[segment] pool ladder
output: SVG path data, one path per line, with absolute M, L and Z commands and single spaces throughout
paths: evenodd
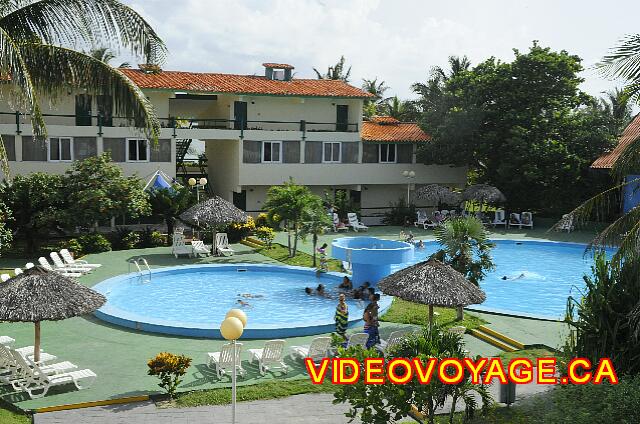
M 131 273 L 131 264 L 134 264 L 137 270 L 137 274 L 138 276 L 139 282 L 144 283 L 151 283 L 151 270 L 148 263 L 144 257 L 140 257 L 129 260 L 129 273 Z M 147 279 L 144 279 L 145 273 L 146 271 Z M 145 269 L 144 269 L 139 265 L 142 264 Z

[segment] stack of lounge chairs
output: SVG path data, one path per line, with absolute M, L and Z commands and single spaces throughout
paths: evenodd
M 186 241 L 185 237 L 182 231 L 178 231 L 173 233 L 172 254 L 177 258 L 181 255 L 186 255 L 190 257 L 194 257 L 207 256 L 211 255 L 212 249 L 211 245 L 206 244 L 200 240 L 192 240 L 190 243 Z M 217 233 L 215 239 L 215 254 L 219 255 L 228 256 L 233 255 L 234 251 L 229 247 L 228 238 L 226 233 Z
M 58 252 L 51 252 L 50 255 L 51 263 L 44 257 L 39 257 L 38 260 L 39 265 L 48 270 L 60 273 L 66 276 L 76 278 L 89 273 L 103 265 L 95 263 L 90 263 L 84 260 L 79 260 L 74 258 L 70 251 L 66 249 L 63 249 Z M 3 283 L 12 277 L 8 274 L 0 274 L 0 279 Z M 14 275 L 18 275 L 23 273 L 23 269 L 18 267 L 14 269 Z M 35 266 L 33 262 L 29 262 L 25 265 L 24 269 L 29 269 Z
M 15 340 L 7 336 L 0 336 L 0 385 L 11 385 L 14 390 L 27 393 L 31 399 L 44 397 L 52 387 L 72 384 L 79 390 L 87 388 L 94 382 L 97 376 L 92 370 L 88 369 L 79 370 L 75 364 L 67 361 L 57 362 L 57 357 L 44 352 L 40 352 L 40 358 L 39 362 L 34 362 L 34 346 L 29 346 L 18 348 L 12 348 Z

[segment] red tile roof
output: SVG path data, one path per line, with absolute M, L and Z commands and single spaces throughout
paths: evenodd
M 176 71 L 162 71 L 158 73 L 146 73 L 140 70 L 121 68 L 120 70 L 142 89 L 167 89 L 190 92 L 247 94 L 284 96 L 325 97 L 350 98 L 365 98 L 372 97 L 371 94 L 350 85 L 340 80 L 294 79 L 290 81 L 269 80 L 263 76 L 239 75 L 215 73 L 200 73 Z
M 604 154 L 595 161 L 591 166 L 592 168 L 601 169 L 612 169 L 617 160 L 622 153 L 632 142 L 640 137 L 640 114 L 638 114 L 625 129 L 620 137 L 618 145 L 612 150 Z
M 262 66 L 271 68 L 282 69 L 294 69 L 294 66 L 290 65 L 291 64 L 275 63 L 263 63 Z
M 390 142 L 424 142 L 428 141 L 432 138 L 427 134 L 415 123 L 402 122 L 390 117 L 375 117 L 368 121 L 364 121 L 362 125 L 361 134 L 363 141 Z

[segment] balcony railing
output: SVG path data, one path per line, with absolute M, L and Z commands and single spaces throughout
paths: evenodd
M 301 120 L 297 121 L 263 120 L 237 120 L 218 118 L 171 118 L 158 118 L 162 128 L 172 128 L 174 137 L 177 129 L 189 129 L 193 130 L 206 129 L 240 130 L 242 135 L 245 130 L 288 131 L 299 131 L 303 133 L 302 138 L 308 132 L 359 132 L 358 123 L 334 122 L 321 122 Z M 110 117 L 105 117 L 101 115 L 49 114 L 48 114 L 42 114 L 49 125 L 88 126 L 98 127 L 97 135 L 102 136 L 104 127 L 129 127 L 136 126 L 133 118 L 116 116 Z M 29 124 L 29 113 L 14 112 L 0 112 L 0 124 L 15 124 L 15 133 L 20 134 L 24 126 Z

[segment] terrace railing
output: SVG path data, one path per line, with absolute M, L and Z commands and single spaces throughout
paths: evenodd
M 173 136 L 177 136 L 177 129 L 184 129 L 195 130 L 204 129 L 241 130 L 241 137 L 245 130 L 288 131 L 301 131 L 303 140 L 308 132 L 359 132 L 359 127 L 357 123 L 309 121 L 304 120 L 294 121 L 270 120 L 248 120 L 244 121 L 220 118 L 182 118 L 170 117 L 159 119 L 162 128 L 173 128 Z M 96 127 L 98 136 L 102 136 L 105 127 L 131 127 L 136 126 L 133 118 L 117 116 L 107 117 L 99 115 L 51 114 L 43 114 L 46 122 L 52 125 L 83 126 Z M 15 124 L 15 134 L 21 134 L 24 127 L 29 125 L 29 113 L 16 112 L 0 112 L 0 124 Z

